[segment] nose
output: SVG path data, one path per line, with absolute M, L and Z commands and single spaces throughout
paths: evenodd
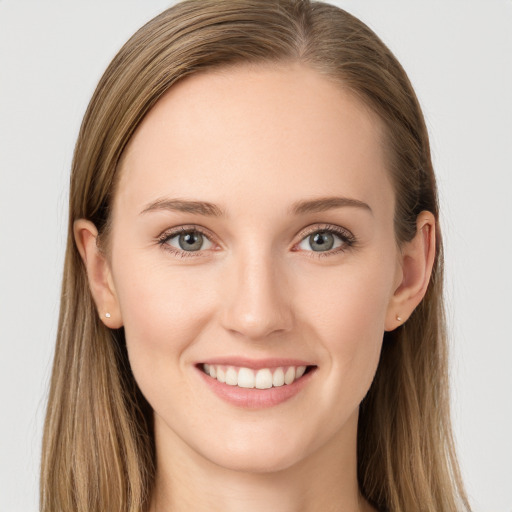
M 225 282 L 225 294 L 221 299 L 223 305 L 222 314 L 222 326 L 229 331 L 237 333 L 249 339 L 260 340 L 275 334 L 288 332 L 291 328 L 293 319 L 289 289 L 286 273 L 269 254 L 262 254 L 263 250 L 258 250 L 249 255 L 245 251 L 245 256 L 240 255 L 235 264 L 230 266 L 229 277 Z

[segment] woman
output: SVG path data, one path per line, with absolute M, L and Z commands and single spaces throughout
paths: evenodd
M 442 251 L 436 189 L 425 124 L 412 87 L 394 56 L 364 24 L 338 8 L 317 1 L 193 0 L 176 5 L 147 24 L 126 43 L 102 77 L 84 119 L 75 152 L 71 180 L 69 228 L 59 330 L 43 445 L 41 510 L 174 510 L 331 510 L 454 511 L 468 508 L 456 461 L 450 429 L 442 293 Z

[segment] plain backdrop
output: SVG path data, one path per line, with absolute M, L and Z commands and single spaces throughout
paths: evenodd
M 508 0 L 400 0 L 341 0 L 335 3 L 361 18 L 387 43 L 406 69 L 420 98 L 430 131 L 434 163 L 438 175 L 446 252 L 448 313 L 452 345 L 452 387 L 454 426 L 462 469 L 475 512 L 512 512 L 512 268 L 512 1 Z M 73 148 L 85 108 L 104 69 L 125 40 L 146 21 L 173 3 L 161 0 L 57 1 L 0 0 L 0 451 L 0 512 L 30 512 L 38 509 L 38 473 L 43 418 L 56 331 L 67 219 L 68 178 Z

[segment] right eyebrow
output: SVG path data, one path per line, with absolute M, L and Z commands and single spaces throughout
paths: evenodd
M 337 196 L 333 196 L 331 197 L 326 197 L 309 200 L 299 201 L 293 204 L 290 212 L 295 215 L 301 215 L 309 213 L 317 213 L 339 208 L 344 207 L 353 207 L 360 208 L 367 211 L 372 214 L 374 214 L 370 206 L 366 203 L 357 199 Z
M 180 199 L 176 199 L 162 198 L 164 199 L 159 199 L 148 204 L 140 213 L 141 214 L 154 211 L 175 211 L 196 214 L 205 216 L 222 217 L 226 217 L 226 213 L 216 205 L 212 203 L 204 201 L 195 201 Z

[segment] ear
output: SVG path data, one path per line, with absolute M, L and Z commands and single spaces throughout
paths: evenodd
M 406 321 L 424 297 L 429 283 L 436 252 L 436 223 L 434 215 L 430 212 L 424 211 L 418 215 L 416 236 L 410 241 L 404 244 L 400 253 L 397 269 L 397 279 L 395 283 L 395 290 L 389 304 L 385 324 L 385 331 L 392 331 Z
M 123 324 L 117 296 L 114 285 L 111 271 L 109 263 L 106 257 L 97 245 L 98 233 L 96 226 L 90 221 L 85 219 L 79 219 L 74 222 L 73 228 L 75 241 L 82 259 L 86 268 L 90 289 L 100 317 L 104 324 L 108 327 L 114 329 L 121 327 Z

